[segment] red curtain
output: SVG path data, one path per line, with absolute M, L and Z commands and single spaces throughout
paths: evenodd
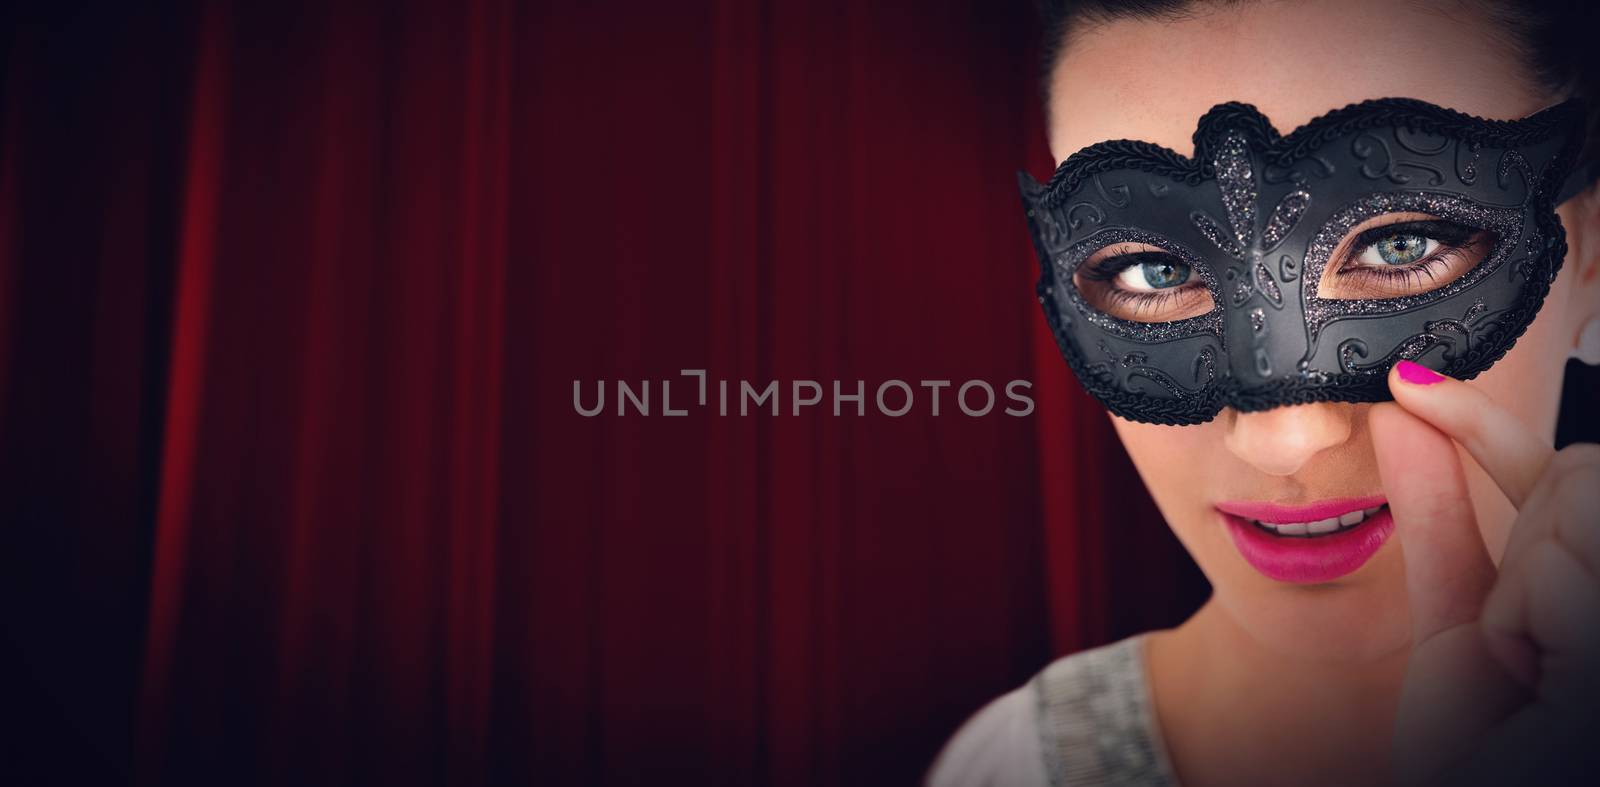
M 1204 595 L 1203 583 L 1165 530 L 1099 410 L 1067 376 L 1031 294 L 1036 270 L 1015 195 L 1014 170 L 1049 171 L 1033 76 L 1033 21 L 1028 3 L 932 2 L 904 8 L 837 2 L 411 3 L 204 4 L 152 11 L 84 4 L 13 13 L 7 42 L 0 194 L 0 498 L 7 533 L 5 652 L 24 734 L 0 743 L 23 773 L 159 783 L 912 783 L 966 715 L 1061 654 L 1179 619 Z M 572 383 L 674 381 L 674 398 L 694 389 L 682 368 L 759 386 L 796 380 L 866 384 L 868 414 L 833 417 L 827 403 L 799 415 L 579 416 Z M 875 413 L 870 392 L 887 379 L 1032 380 L 1032 415 L 965 417 L 946 394 L 937 418 L 924 401 L 901 419 Z

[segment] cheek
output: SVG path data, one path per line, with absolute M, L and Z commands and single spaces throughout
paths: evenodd
M 1112 422 L 1164 521 L 1214 588 L 1250 586 L 1253 570 L 1238 557 L 1225 529 L 1221 527 L 1213 506 L 1222 485 L 1217 474 L 1244 472 L 1230 463 L 1224 441 L 1227 432 L 1221 418 L 1200 425 L 1168 427 L 1125 421 L 1112 415 Z M 1205 456 L 1212 461 L 1196 461 Z
M 1541 435 L 1553 438 L 1560 403 L 1561 385 L 1571 343 L 1567 326 L 1570 282 L 1559 275 L 1535 320 L 1510 351 L 1490 368 L 1469 382 L 1485 392 L 1498 404 L 1518 416 L 1526 426 Z
M 1207 455 L 1213 449 L 1222 450 L 1223 431 L 1213 428 L 1219 421 L 1214 420 L 1205 424 L 1179 427 L 1148 424 L 1126 420 L 1114 415 L 1110 415 L 1114 428 L 1131 458 L 1154 495 L 1161 495 L 1161 490 L 1176 492 L 1183 486 L 1183 474 L 1194 467 L 1193 457 Z
M 1562 382 L 1570 345 L 1569 329 L 1570 277 L 1558 276 L 1544 305 L 1532 324 L 1508 354 L 1470 383 L 1483 391 L 1497 404 L 1511 412 L 1529 429 L 1546 440 L 1553 440 L 1560 404 Z M 1464 449 L 1459 454 L 1467 477 L 1469 492 L 1487 548 L 1496 561 L 1502 553 L 1517 511 L 1488 475 Z
M 1194 528 L 1197 522 L 1211 511 L 1210 492 L 1216 488 L 1207 475 L 1207 463 L 1195 461 L 1196 457 L 1217 457 L 1225 452 L 1223 441 L 1225 435 L 1220 419 L 1199 425 L 1176 427 L 1138 423 L 1111 416 L 1112 423 L 1146 487 L 1169 525 L 1187 542 L 1183 531 Z

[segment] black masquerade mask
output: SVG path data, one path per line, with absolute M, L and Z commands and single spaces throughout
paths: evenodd
M 1584 111 L 1573 100 L 1517 121 L 1485 120 L 1410 99 L 1380 99 L 1333 111 L 1282 137 L 1252 105 L 1220 104 L 1201 117 L 1194 135 L 1195 159 L 1143 141 L 1108 141 L 1085 148 L 1062 163 L 1046 186 L 1021 172 L 1021 192 L 1042 270 L 1037 292 L 1064 356 L 1086 389 L 1121 417 L 1164 425 L 1208 422 L 1225 405 L 1247 412 L 1312 401 L 1368 402 L 1388 399 L 1386 373 L 1397 360 L 1409 359 L 1457 378 L 1472 378 L 1501 357 L 1534 318 L 1566 253 L 1565 234 L 1554 211 L 1583 135 Z

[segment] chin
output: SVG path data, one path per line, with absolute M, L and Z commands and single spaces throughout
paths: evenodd
M 1269 649 L 1303 661 L 1336 664 L 1366 663 L 1392 656 L 1410 647 L 1410 627 L 1401 554 L 1391 543 L 1358 570 L 1333 582 L 1310 584 L 1285 583 L 1262 575 L 1232 555 L 1235 564 L 1213 580 L 1216 600 L 1243 629 Z

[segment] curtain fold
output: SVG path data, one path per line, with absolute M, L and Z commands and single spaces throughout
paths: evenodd
M 838 0 L 683 3 L 389 3 L 174 5 L 160 12 L 91 3 L 17 16 L 8 42 L 0 166 L 0 513 L 17 540 L 6 561 L 6 662 L 34 728 L 8 746 L 24 772 L 160 783 L 913 783 L 963 718 L 1058 655 L 1181 618 L 1205 591 L 1146 497 L 1101 411 L 1068 376 L 1031 295 L 1037 270 L 1018 210 L 1013 171 L 1047 172 L 1027 3 L 937 2 L 902 10 Z M 780 385 L 782 414 L 716 415 L 718 382 Z M 991 415 L 963 416 L 954 395 L 971 378 L 1002 392 Z M 876 412 L 876 385 L 904 379 L 918 398 L 903 418 Z M 1009 380 L 1030 379 L 1036 411 L 1022 418 L 1001 414 Z M 616 415 L 617 382 L 649 387 L 651 415 Z M 591 418 L 574 411 L 573 385 L 608 385 L 607 411 Z M 866 415 L 832 414 L 832 382 L 864 390 Z M 789 385 L 818 380 L 823 403 L 792 416 Z M 949 380 L 935 417 L 920 380 Z M 706 370 L 709 406 L 700 407 L 688 369 Z M 663 381 L 686 417 L 664 415 Z

